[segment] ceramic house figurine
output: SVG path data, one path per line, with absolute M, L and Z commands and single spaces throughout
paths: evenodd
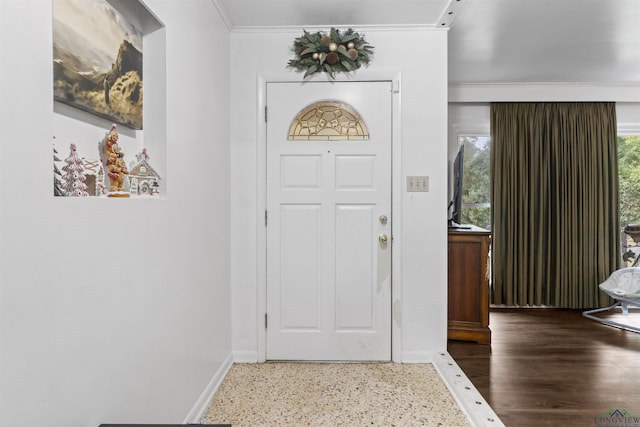
M 130 190 L 131 194 L 143 196 L 154 196 L 159 194 L 159 181 L 161 178 L 151 165 L 149 161 L 150 157 L 147 153 L 146 147 L 140 153 L 136 155 L 136 163 L 131 166 L 129 176 L 131 184 Z
M 125 190 L 124 186 L 125 178 L 129 173 L 123 158 L 124 154 L 117 143 L 119 138 L 116 126 L 114 124 L 110 130 L 105 136 L 103 143 L 103 149 L 104 153 L 107 157 L 106 164 L 108 171 L 107 176 L 109 177 L 110 185 L 108 197 L 129 197 L 129 193 Z

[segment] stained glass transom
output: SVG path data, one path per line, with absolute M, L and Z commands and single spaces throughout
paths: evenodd
M 347 104 L 339 101 L 320 101 L 309 106 L 302 110 L 293 121 L 290 127 L 288 138 L 290 140 L 324 140 L 328 141 L 347 140 L 369 140 L 369 135 L 368 130 L 363 120 L 354 108 Z

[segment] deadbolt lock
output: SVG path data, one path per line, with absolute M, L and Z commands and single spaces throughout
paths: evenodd
M 386 215 L 381 215 L 379 218 L 379 220 L 382 225 L 386 225 L 388 221 L 388 219 Z

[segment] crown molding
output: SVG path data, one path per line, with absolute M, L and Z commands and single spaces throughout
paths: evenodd
M 448 88 L 449 102 L 582 102 L 640 102 L 640 83 L 613 82 L 529 82 L 527 83 L 468 83 L 450 84 Z
M 329 24 L 325 25 L 311 25 L 307 26 L 303 25 L 291 26 L 235 26 L 229 31 L 239 33 L 285 33 L 298 32 L 305 30 L 310 32 L 321 31 L 326 31 L 332 28 L 336 28 L 340 30 L 345 30 L 351 28 L 356 29 L 360 32 L 374 32 L 397 31 L 448 31 L 449 28 L 440 28 L 436 25 L 426 24 L 389 25 L 334 25 Z
M 437 26 L 443 28 L 450 28 L 453 26 L 454 22 L 459 15 L 462 8 L 466 0 L 449 0 L 448 4 L 443 10 L 437 22 Z
M 211 0 L 211 1 L 217 10 L 223 21 L 228 31 L 232 31 L 234 27 L 233 21 L 232 20 L 228 12 L 220 0 Z

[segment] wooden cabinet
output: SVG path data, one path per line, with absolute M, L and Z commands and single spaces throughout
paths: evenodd
M 489 231 L 475 227 L 468 229 L 450 229 L 448 233 L 448 339 L 474 341 L 481 344 L 491 344 L 491 332 L 489 328 L 489 267 L 488 263 L 491 235 Z

